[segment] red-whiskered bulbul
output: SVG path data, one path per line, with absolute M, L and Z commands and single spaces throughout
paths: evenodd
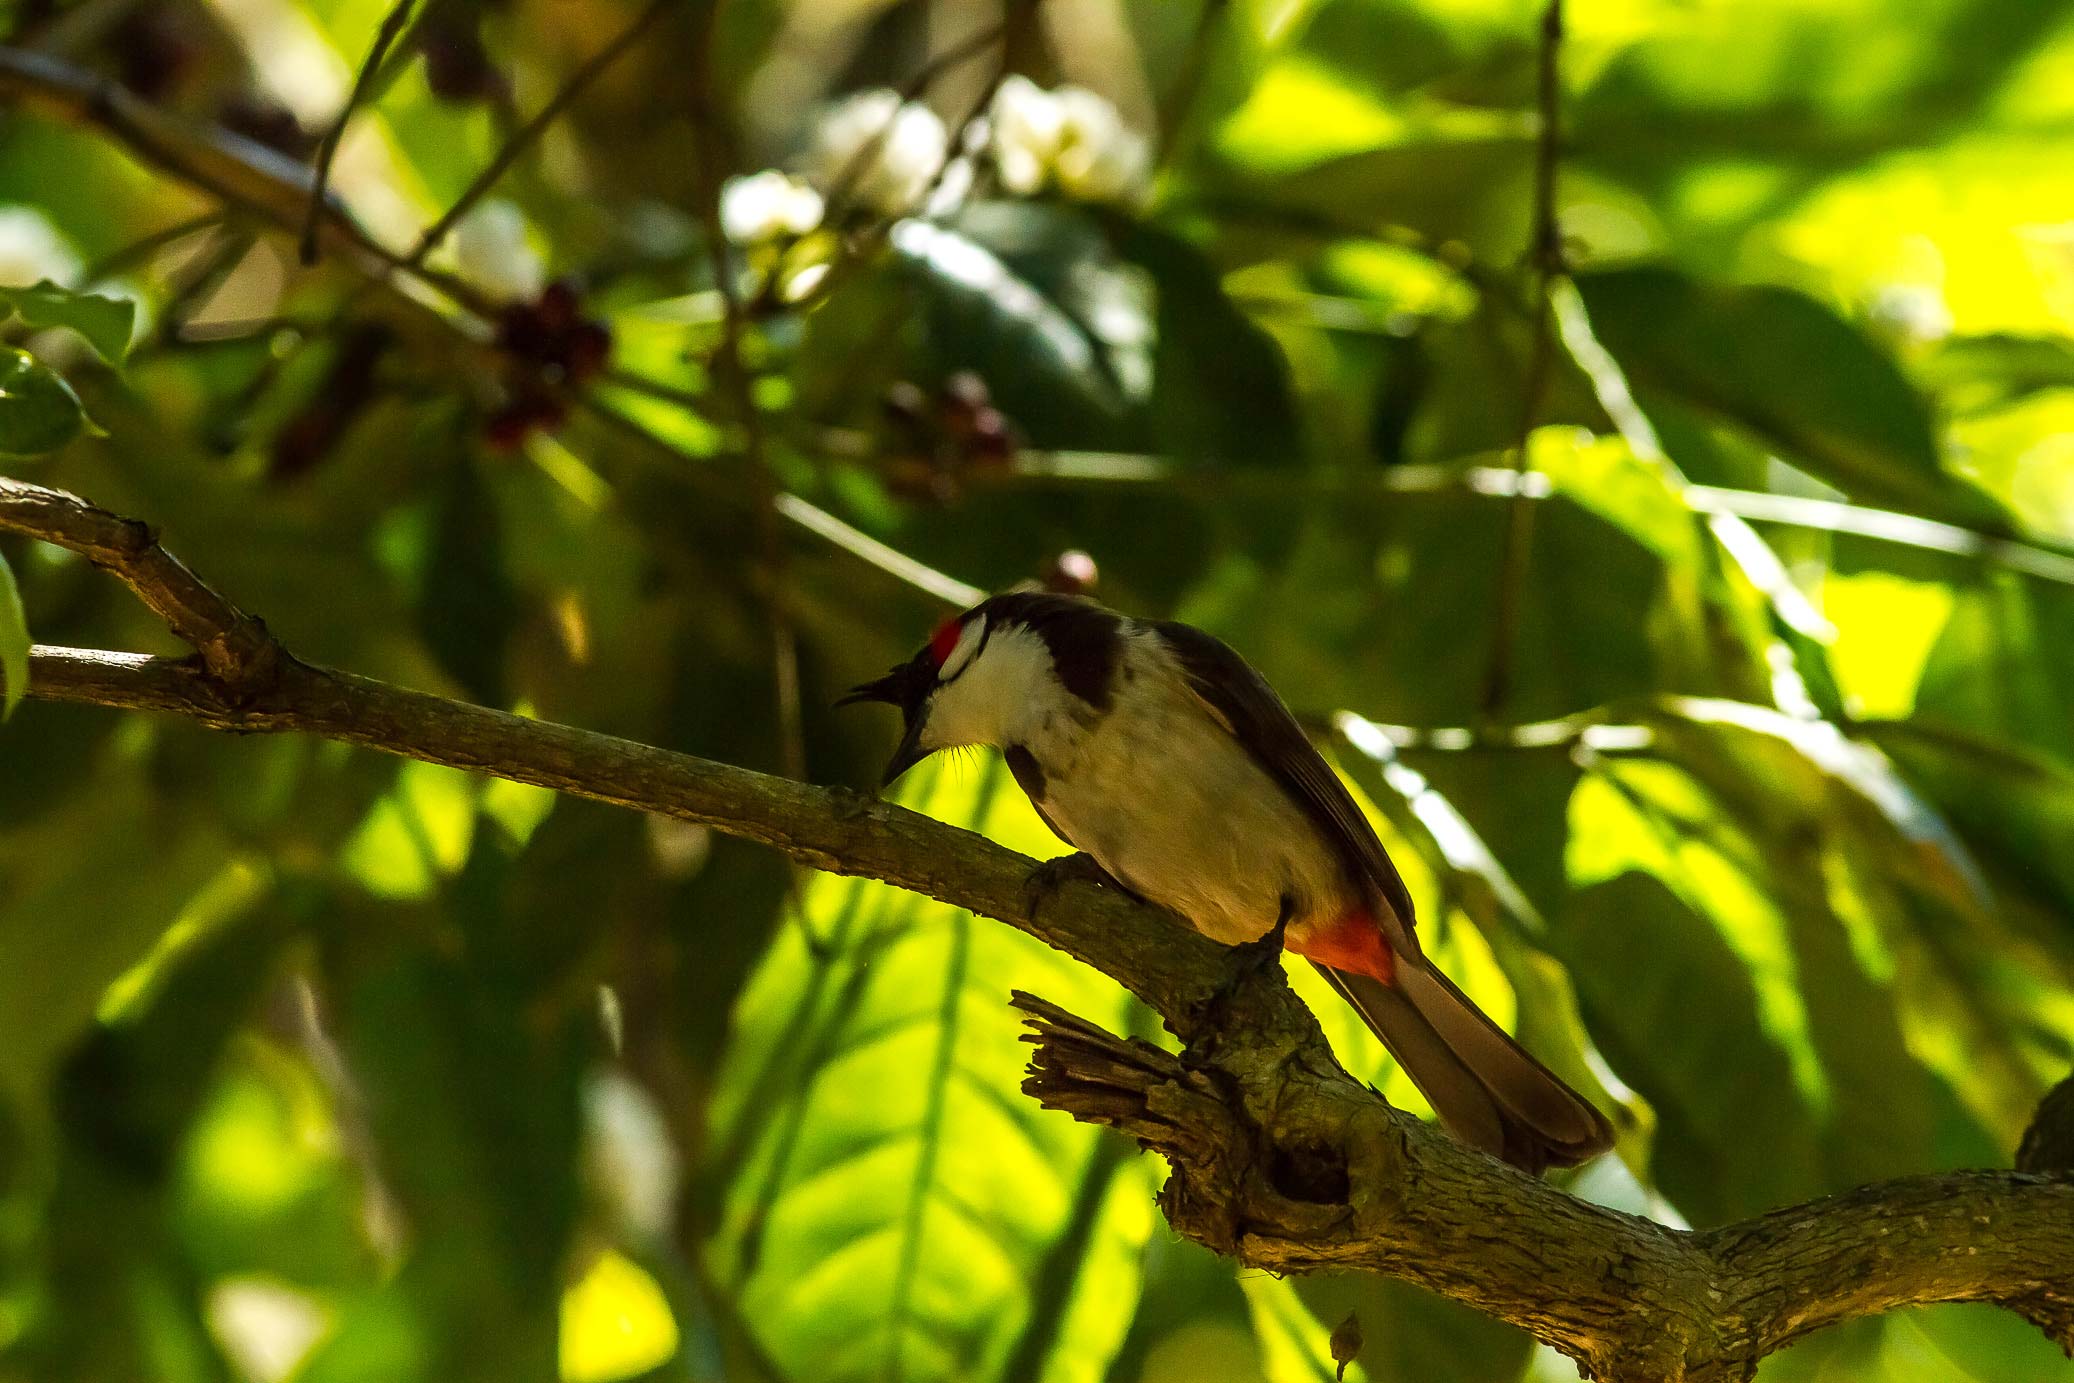
M 1360 809 L 1270 685 L 1230 647 L 1187 624 L 1130 619 L 1082 597 L 1016 592 L 994 596 L 942 625 L 916 657 L 843 699 L 888 701 L 904 714 L 904 734 L 885 771 L 887 784 L 933 751 L 968 745 L 996 746 L 1047 826 L 1127 891 L 1165 907 L 1226 945 L 1255 941 L 1281 925 L 1286 948 L 1308 958 L 1387 1046 L 1456 1137 L 1529 1171 L 1576 1164 L 1611 1146 L 1606 1119 L 1484 1016 L 1419 949 L 1408 891 Z

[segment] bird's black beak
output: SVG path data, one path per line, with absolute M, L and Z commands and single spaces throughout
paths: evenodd
M 926 718 L 924 703 L 934 682 L 934 665 L 927 665 L 924 656 L 893 669 L 882 678 L 854 687 L 834 704 L 841 706 L 870 701 L 882 702 L 899 707 L 904 717 L 904 734 L 883 774 L 881 788 L 888 786 L 929 753 L 918 744 Z
M 854 686 L 833 704 L 838 707 L 869 701 L 883 702 L 905 708 L 910 698 L 911 676 L 911 664 L 902 664 L 881 678 Z

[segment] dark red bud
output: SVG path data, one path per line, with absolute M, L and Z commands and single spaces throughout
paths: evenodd
M 550 283 L 543 289 L 536 306 L 539 321 L 544 330 L 551 333 L 565 332 L 581 321 L 581 297 L 574 285 L 566 280 L 557 280 Z
M 505 79 L 492 63 L 475 27 L 464 22 L 445 24 L 424 36 L 420 45 L 428 88 L 441 100 L 457 104 L 471 104 L 501 99 L 507 89 Z
M 564 347 L 562 364 L 566 378 L 573 383 L 581 383 L 593 377 L 603 368 L 610 354 L 613 339 L 610 330 L 600 322 L 586 320 L 578 324 L 569 334 Z

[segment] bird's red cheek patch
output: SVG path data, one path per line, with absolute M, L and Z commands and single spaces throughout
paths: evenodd
M 954 617 L 941 624 L 931 636 L 929 647 L 935 665 L 941 669 L 958 645 L 963 631 L 963 618 Z
M 1328 968 L 1371 976 L 1385 984 L 1394 983 L 1395 963 L 1394 956 L 1375 919 L 1365 911 L 1353 909 L 1334 922 L 1315 929 L 1301 941 L 1291 939 L 1287 949 Z

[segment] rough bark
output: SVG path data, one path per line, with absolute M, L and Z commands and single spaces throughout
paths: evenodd
M 1160 1203 L 1174 1229 L 1257 1269 L 1359 1269 L 1403 1277 L 1516 1324 L 1575 1360 L 1588 1376 L 1625 1383 L 1746 1379 L 1764 1354 L 1826 1324 L 1916 1303 L 1981 1300 L 2016 1310 L 2074 1353 L 2074 1179 L 2063 1173 L 1959 1172 L 1876 1184 L 1708 1231 L 1680 1231 L 1590 1204 L 1499 1164 L 1395 1109 L 1340 1070 L 1311 1017 L 1262 957 L 1213 945 L 1165 914 L 1079 880 L 1038 887 L 1031 861 L 973 834 L 853 792 L 793 782 L 591 732 L 470 705 L 303 663 L 160 547 L 152 530 L 63 493 L 0 478 L 0 528 L 68 547 L 122 578 L 197 654 L 178 660 L 107 651 L 39 647 L 31 653 L 30 696 L 176 714 L 226 732 L 303 732 L 707 825 L 773 847 L 814 868 L 880 879 L 1009 923 L 1110 974 L 1157 1009 L 1184 1044 L 1180 1055 L 1108 1033 L 1032 996 L 1018 995 L 1036 1043 L 1026 1090 L 1047 1105 L 1124 1131 L 1173 1165 Z

